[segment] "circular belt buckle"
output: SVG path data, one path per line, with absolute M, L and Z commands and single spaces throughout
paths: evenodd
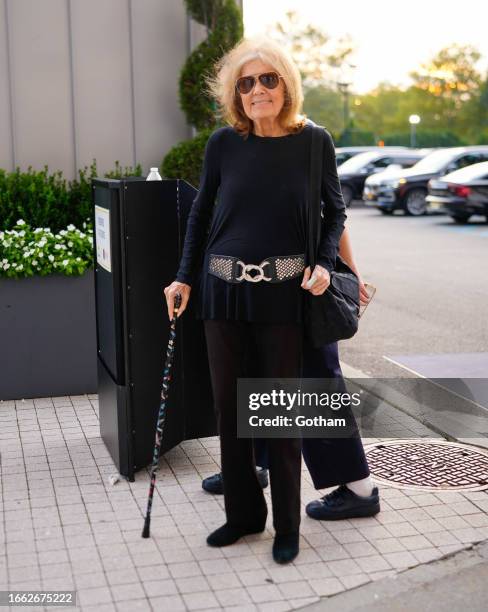
M 263 266 L 269 264 L 266 260 L 259 265 L 253 264 L 246 264 L 239 260 L 236 262 L 242 266 L 242 272 L 240 276 L 235 278 L 237 281 L 246 280 L 250 282 L 258 282 L 262 280 L 271 280 L 271 277 L 265 277 L 264 274 Z M 254 276 L 249 275 L 249 271 L 257 270 L 259 273 Z

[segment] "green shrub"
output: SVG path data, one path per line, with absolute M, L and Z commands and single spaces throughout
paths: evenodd
M 192 19 L 206 27 L 208 37 L 199 44 L 188 57 L 181 72 L 179 82 L 179 95 L 180 105 L 189 123 L 197 128 L 199 133 L 195 138 L 178 144 L 169 151 L 162 162 L 162 171 L 165 178 L 182 178 L 198 188 L 203 161 L 204 148 L 209 135 L 220 125 L 216 110 L 216 102 L 211 97 L 207 88 L 207 76 L 212 75 L 215 63 L 243 37 L 242 13 L 234 0 L 185 0 L 187 11 Z
M 171 149 L 162 162 L 162 173 L 165 178 L 179 178 L 185 180 L 195 187 L 199 188 L 200 175 L 203 164 L 204 152 L 207 140 L 214 129 L 205 129 L 200 132 L 192 140 L 184 141 L 180 143 Z
M 241 11 L 234 0 L 185 0 L 187 11 L 194 20 L 206 26 L 208 35 L 192 52 L 187 59 L 180 74 L 179 87 L 179 93 L 180 105 L 187 118 L 188 122 L 200 130 L 214 126 L 216 123 L 214 102 L 208 93 L 206 85 L 206 77 L 211 75 L 215 63 L 243 37 L 243 25 Z
M 91 197 L 91 179 L 98 176 L 96 163 L 94 159 L 92 165 L 79 170 L 77 179 L 67 182 L 60 171 L 49 174 L 47 164 L 41 171 L 34 171 L 30 165 L 27 172 L 21 172 L 18 166 L 13 173 L 0 169 L 0 230 L 11 229 L 19 218 L 23 220 L 31 227 L 49 227 L 55 232 L 65 228 L 70 224 L 81 227 L 83 222 L 91 219 L 92 204 Z M 108 178 L 120 178 L 132 175 L 142 176 L 142 169 L 139 163 L 134 169 L 130 167 L 122 168 L 117 160 L 114 169 L 103 175 Z
M 434 130 L 422 130 L 418 129 L 416 133 L 416 147 L 452 147 L 465 145 L 466 143 L 460 139 L 457 135 L 452 132 L 445 132 Z M 386 146 L 410 146 L 410 132 L 406 131 L 407 132 L 391 133 L 384 135 L 383 140 Z

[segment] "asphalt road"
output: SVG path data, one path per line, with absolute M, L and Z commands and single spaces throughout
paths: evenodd
M 412 376 L 408 372 L 386 360 L 383 356 L 414 354 L 488 352 L 488 224 L 483 217 L 473 217 L 468 225 L 458 226 L 448 216 L 437 214 L 417 218 L 409 217 L 398 211 L 392 216 L 384 216 L 378 211 L 356 202 L 348 210 L 348 224 L 356 261 L 363 279 L 377 287 L 377 292 L 360 323 L 360 330 L 353 339 L 340 342 L 340 360 L 374 377 Z

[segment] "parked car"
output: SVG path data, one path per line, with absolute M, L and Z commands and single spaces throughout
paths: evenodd
M 343 163 L 354 156 L 367 151 L 375 151 L 381 149 L 387 149 L 390 147 L 368 146 L 353 146 L 349 147 L 339 147 L 335 149 L 336 157 L 336 163 L 338 167 Z M 400 148 L 405 148 L 403 147 L 395 147 L 395 149 Z
M 390 214 L 397 209 L 403 209 L 406 214 L 417 216 L 425 214 L 427 210 L 427 204 L 426 199 L 429 180 L 443 176 L 458 169 L 488 160 L 488 146 L 470 146 L 440 149 L 434 151 L 424 157 L 409 169 L 400 172 L 392 176 L 386 177 L 375 186 L 375 197 L 366 196 L 365 204 L 377 207 L 383 214 Z
M 346 206 L 349 206 L 353 199 L 361 199 L 365 181 L 367 177 L 373 174 L 384 171 L 388 166 L 395 165 L 401 168 L 409 167 L 415 164 L 420 158 L 420 154 L 415 150 L 397 147 L 379 147 L 378 149 L 361 153 L 351 158 L 339 166 L 338 171 L 343 196 Z
M 488 222 L 488 160 L 455 171 L 440 178 L 430 180 L 428 184 L 427 207 L 428 211 L 443 211 L 448 213 L 455 222 L 466 223 L 473 214 L 484 215 Z
M 379 194 L 381 194 L 383 190 L 383 185 L 388 184 L 392 182 L 400 177 L 405 168 L 400 165 L 392 164 L 381 172 L 376 173 L 368 177 L 365 181 L 362 197 L 363 200 L 366 205 L 374 206 Z M 418 157 L 416 163 L 436 149 L 432 148 L 428 149 L 417 149 Z

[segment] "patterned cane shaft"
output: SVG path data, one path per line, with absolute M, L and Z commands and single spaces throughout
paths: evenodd
M 175 344 L 176 332 L 176 323 L 179 306 L 181 305 L 181 296 L 177 295 L 175 299 L 175 303 L 174 314 L 170 326 L 169 338 L 163 375 L 160 406 L 157 423 L 150 484 L 146 517 L 150 516 L 157 472 L 159 461 L 163 431 L 166 413 L 166 404 L 171 377 L 171 370 L 173 365 Z

